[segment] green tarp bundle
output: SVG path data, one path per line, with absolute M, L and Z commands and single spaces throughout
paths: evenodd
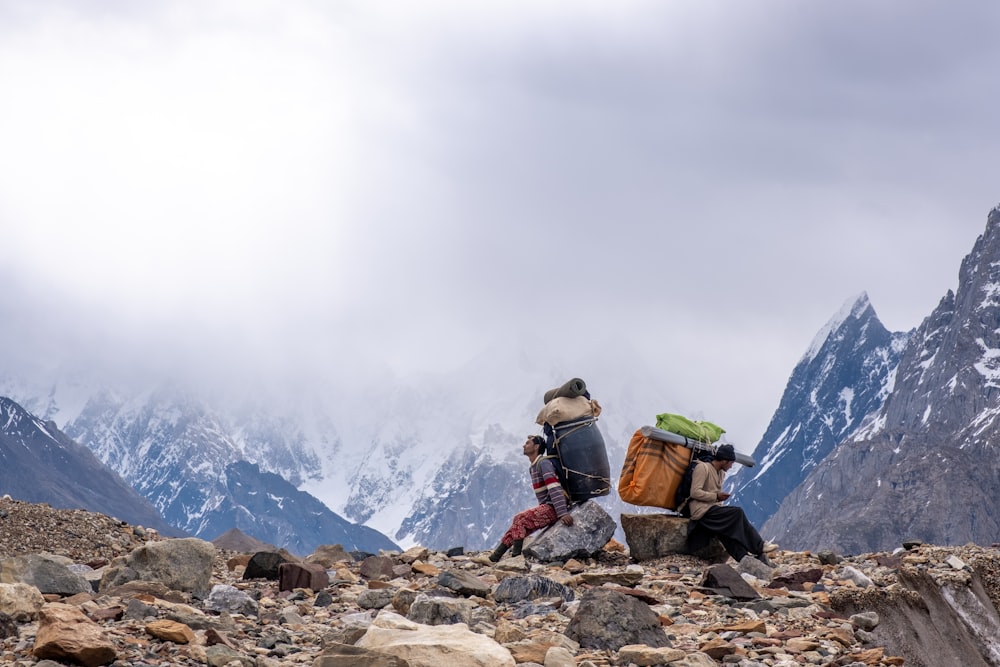
M 713 443 L 717 441 L 726 430 L 710 422 L 704 421 L 693 421 L 680 415 L 665 413 L 656 416 L 656 427 L 700 442 Z

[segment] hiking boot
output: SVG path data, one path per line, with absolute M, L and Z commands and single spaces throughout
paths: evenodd
M 754 557 L 764 564 L 765 566 L 770 567 L 774 567 L 768 558 L 764 553 L 754 555 Z
M 511 552 L 511 557 L 516 557 L 521 555 L 523 546 L 523 539 L 521 540 L 515 540 Z
M 491 562 L 495 563 L 499 562 L 499 561 L 509 548 L 506 544 L 500 543 L 495 549 L 488 557 Z

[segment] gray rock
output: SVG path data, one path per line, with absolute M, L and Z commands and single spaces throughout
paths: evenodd
M 536 575 L 530 575 L 521 577 L 508 577 L 497 584 L 493 591 L 493 598 L 498 602 L 514 602 L 558 597 L 568 602 L 573 600 L 575 596 L 573 590 L 564 585 L 542 576 Z
M 100 585 L 101 591 L 136 580 L 159 582 L 174 590 L 188 592 L 203 599 L 209 592 L 209 585 L 216 548 L 209 542 L 195 538 L 180 538 L 156 542 L 148 542 L 123 558 L 115 559 L 105 572 Z
M 391 604 L 396 591 L 390 588 L 385 589 L 367 589 L 361 592 L 358 597 L 358 605 L 363 609 L 381 609 Z
M 852 615 L 849 619 L 854 627 L 867 631 L 873 631 L 880 623 L 879 613 L 872 611 L 867 612 L 863 612 Z
M 366 579 L 383 580 L 388 580 L 394 577 L 394 568 L 396 564 L 393 558 L 386 556 L 369 556 L 362 561 L 359 570 L 360 575 Z
M 258 613 L 259 603 L 246 593 L 232 586 L 219 584 L 214 586 L 204 604 L 205 609 L 217 612 L 225 611 L 242 615 L 248 617 L 256 617 Z
M 614 521 L 600 505 L 593 501 L 587 501 L 572 508 L 570 512 L 574 520 L 574 526 L 567 526 L 559 520 L 525 545 L 523 553 L 528 556 L 544 562 L 561 561 L 590 556 L 600 551 L 612 537 L 617 527 Z
M 491 587 L 476 576 L 462 570 L 445 570 L 438 575 L 438 584 L 462 595 L 485 597 L 490 593 Z
M 473 625 L 474 613 L 479 604 L 464 598 L 448 598 L 434 597 L 423 594 L 419 594 L 410 607 L 407 619 L 426 625 L 445 625 L 459 623 L 464 623 L 470 626 Z
M 345 644 L 332 644 L 325 648 L 318 658 L 312 663 L 313 667 L 409 667 L 409 663 L 403 659 L 383 652 Z
M 636 561 L 651 560 L 674 554 L 691 554 L 715 563 L 723 562 L 728 558 L 728 554 L 717 539 L 712 538 L 704 549 L 693 553 L 688 550 L 687 542 L 690 525 L 690 520 L 678 515 L 659 513 L 657 514 L 624 514 L 620 515 L 622 527 L 629 549 L 631 558 Z
M 623 646 L 633 644 L 643 644 L 653 647 L 671 647 L 670 643 L 655 613 L 643 602 L 633 597 L 613 590 L 597 588 L 584 592 L 579 608 L 567 627 L 566 636 L 578 642 L 582 648 L 616 651 Z
M 68 596 L 80 593 L 93 593 L 93 586 L 84 577 L 70 570 L 71 561 L 49 554 L 30 554 L 3 559 L 0 563 L 0 583 L 22 583 L 34 586 L 43 594 L 52 594 Z

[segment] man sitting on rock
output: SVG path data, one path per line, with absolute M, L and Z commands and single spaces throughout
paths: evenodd
M 554 465 L 550 459 L 544 456 L 546 448 L 545 441 L 541 436 L 533 435 L 528 437 L 523 447 L 523 452 L 531 463 L 529 469 L 532 486 L 540 505 L 516 514 L 511 525 L 499 544 L 489 557 L 492 562 L 498 562 L 509 548 L 513 547 L 512 556 L 520 556 L 524 539 L 531 533 L 560 521 L 569 526 L 573 526 L 573 519 L 570 514 L 566 495 L 559 481 Z
M 717 537 L 731 557 L 739 562 L 749 553 L 766 565 L 771 565 L 765 553 L 765 544 L 758 532 L 751 524 L 739 506 L 726 506 L 722 504 L 732 494 L 722 491 L 725 475 L 735 461 L 735 451 L 732 445 L 724 444 L 719 446 L 711 462 L 700 462 L 693 470 L 690 497 L 688 501 L 692 524 L 688 540 L 688 548 L 694 553 L 705 547 L 712 536 Z

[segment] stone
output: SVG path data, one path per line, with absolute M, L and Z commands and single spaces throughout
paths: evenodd
M 738 573 L 743 574 L 748 574 L 761 581 L 766 583 L 772 581 L 773 569 L 753 556 L 748 554 L 741 559 L 735 568 Z
M 617 528 L 616 523 L 601 506 L 591 499 L 570 509 L 570 513 L 574 520 L 574 526 L 568 526 L 558 521 L 527 542 L 523 551 L 525 555 L 543 562 L 564 561 L 574 558 L 588 557 L 599 552 L 611 538 Z
M 205 609 L 216 612 L 226 612 L 238 614 L 249 617 L 254 617 L 258 615 L 259 606 L 257 601 L 244 592 L 232 586 L 219 584 L 214 586 L 203 604 Z
M 874 584 L 870 578 L 853 566 L 845 566 L 840 570 L 839 575 L 843 578 L 851 581 L 861 588 L 866 588 L 874 586 Z
M 438 584 L 455 592 L 461 595 L 468 596 L 477 596 L 485 598 L 491 593 L 491 587 L 478 577 L 468 572 L 461 570 L 448 570 L 440 574 L 437 579 Z
M 687 539 L 690 521 L 680 515 L 661 514 L 621 514 L 620 518 L 631 558 L 639 562 L 656 559 L 675 554 L 689 554 Z M 729 556 L 718 540 L 713 537 L 706 547 L 693 554 L 711 562 L 724 562 Z
M 430 626 L 415 623 L 394 613 L 382 610 L 364 635 L 355 645 L 394 655 L 407 661 L 410 667 L 438 667 L 455 664 L 455 656 L 461 656 L 462 667 L 515 667 L 515 662 L 509 651 L 489 637 L 470 631 L 465 624 Z
M 824 571 L 820 568 L 808 568 L 803 570 L 797 570 L 783 573 L 775 576 L 771 579 L 769 587 L 774 588 L 786 588 L 789 590 L 801 591 L 805 590 L 804 584 L 820 582 Z
M 287 562 L 279 564 L 278 571 L 279 591 L 291 591 L 297 588 L 305 588 L 316 591 L 326 588 L 330 583 L 326 568 L 322 564 L 305 562 L 299 563 L 291 563 Z
M 248 656 L 239 651 L 234 650 L 222 644 L 218 644 L 210 646 L 205 649 L 205 662 L 210 667 L 257 667 L 257 663 L 256 659 Z
M 13 637 L 15 638 L 19 636 L 18 624 L 13 617 L 6 613 L 0 612 L 0 639 L 4 639 Z
M 683 650 L 666 647 L 655 648 L 642 644 L 622 646 L 618 651 L 618 659 L 620 664 L 633 664 L 639 667 L 650 667 L 658 665 L 665 665 L 684 658 L 687 653 Z
M 618 592 L 598 588 L 585 591 L 580 603 L 565 632 L 566 636 L 579 643 L 581 647 L 592 649 L 617 650 L 622 646 L 633 644 L 643 644 L 655 647 L 671 647 L 670 643 L 655 613 L 643 602 Z
M 48 554 L 29 554 L 0 560 L 0 583 L 9 584 L 22 583 L 32 585 L 43 594 L 52 594 L 62 596 L 68 596 L 80 593 L 92 593 L 94 589 L 89 581 L 81 575 L 70 570 L 73 561 Z
M 195 634 L 192 629 L 185 624 L 169 620 L 157 620 L 146 624 L 145 629 L 146 633 L 158 639 L 181 644 L 187 644 L 195 641 Z
M 117 653 L 114 645 L 99 626 L 76 607 L 59 603 L 52 603 L 44 606 L 40 613 L 33 654 L 38 658 L 74 663 L 88 667 L 96 667 L 109 664 L 117 659 Z
M 470 626 L 474 623 L 474 614 L 479 605 L 472 601 L 464 598 L 449 598 L 435 597 L 424 594 L 419 594 L 411 605 L 407 618 L 417 623 L 434 626 L 447 624 L 464 623 Z
M 829 550 L 824 550 L 817 553 L 817 557 L 821 564 L 826 565 L 836 565 L 842 562 L 843 558 L 834 552 Z
M 398 560 L 403 563 L 411 565 L 417 561 L 426 561 L 429 555 L 429 551 L 427 548 L 420 546 L 415 546 L 408 549 L 398 556 Z
M 212 543 L 195 538 L 179 538 L 156 542 L 148 542 L 122 558 L 116 558 L 104 573 L 99 588 L 103 591 L 136 580 L 159 582 L 173 590 L 191 593 L 199 597 L 205 597 L 209 592 L 209 585 L 216 548 Z
M 410 667 L 408 662 L 402 658 L 378 651 L 361 647 L 342 644 L 334 644 L 325 648 L 317 659 L 312 663 L 313 667 Z
M 363 609 L 381 609 L 391 604 L 395 595 L 395 590 L 390 588 L 378 589 L 368 589 L 361 592 L 358 597 L 358 605 Z
M 572 652 L 565 648 L 560 646 L 552 646 L 546 652 L 543 663 L 543 667 L 577 667 L 575 659 Z
M 880 624 L 880 617 L 878 613 L 873 611 L 869 611 L 853 614 L 849 619 L 850 623 L 855 627 L 869 632 L 875 629 Z
M 573 590 L 548 578 L 538 575 L 507 577 L 496 585 L 493 591 L 493 599 L 499 602 L 516 602 L 524 600 L 559 597 L 566 601 L 572 601 L 575 596 Z
M 948 565 L 957 570 L 962 570 L 966 568 L 966 565 L 961 559 L 954 555 L 950 555 L 945 561 Z
M 243 577 L 244 580 L 258 579 L 265 579 L 275 581 L 279 580 L 279 569 L 281 565 L 291 561 L 281 554 L 273 551 L 261 551 L 254 553 L 248 562 Z
M 45 601 L 41 593 L 35 586 L 24 583 L 2 583 L 0 587 L 0 612 L 5 613 L 18 622 L 28 622 L 37 619 Z
M 395 565 L 394 559 L 387 556 L 369 556 L 362 561 L 359 567 L 359 572 L 361 576 L 367 579 L 384 580 L 391 580 L 394 576 L 393 569 Z
M 318 564 L 328 569 L 333 568 L 336 563 L 349 562 L 353 560 L 352 556 L 345 551 L 342 545 L 338 544 L 333 545 L 322 545 L 316 548 L 310 555 L 305 558 L 305 562 Z
M 726 564 L 716 564 L 707 569 L 701 586 L 711 589 L 720 595 L 743 601 L 759 599 L 760 595 L 744 580 L 736 570 Z

